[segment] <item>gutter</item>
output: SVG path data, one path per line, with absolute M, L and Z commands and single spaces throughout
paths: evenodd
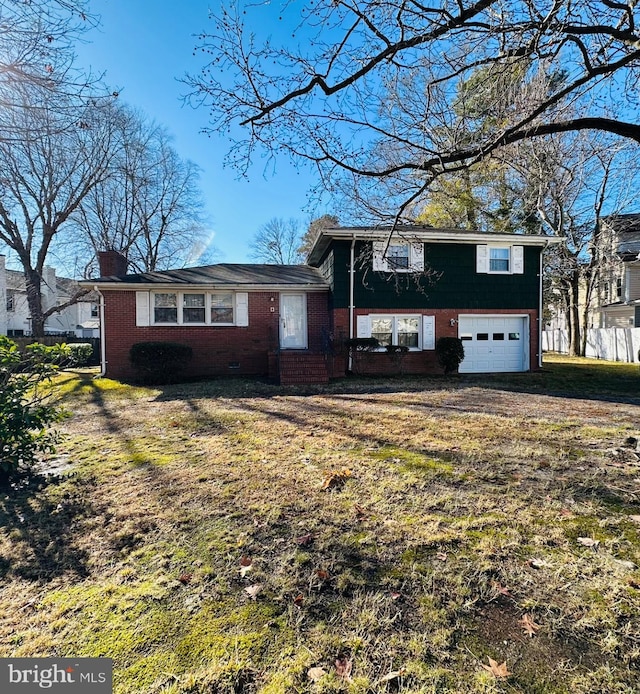
M 353 234 L 350 249 L 349 282 L 349 338 L 350 340 L 354 338 L 354 325 L 355 309 L 354 300 L 355 266 L 355 252 L 356 234 Z M 348 365 L 348 372 L 352 371 L 353 364 L 352 349 L 349 350 Z
M 101 370 L 98 377 L 104 377 L 106 373 L 106 351 L 105 328 L 105 307 L 104 296 L 100 291 L 97 286 L 94 286 L 94 290 L 99 294 L 100 298 L 99 306 L 100 324 L 100 335 L 101 357 Z

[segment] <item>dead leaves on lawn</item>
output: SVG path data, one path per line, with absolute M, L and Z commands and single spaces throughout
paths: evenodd
M 499 679 L 506 678 L 512 674 L 512 673 L 508 671 L 506 661 L 501 664 L 494 660 L 490 657 L 488 657 L 489 665 L 482 663 L 482 667 L 489 672 Z
M 541 627 L 541 625 L 537 624 L 529 614 L 525 613 L 521 619 L 520 623 L 524 630 L 530 637 L 535 637 L 536 633 Z
M 351 470 L 347 468 L 340 469 L 342 470 L 330 472 L 326 474 L 321 488 L 324 490 L 339 488 L 343 486 L 347 480 L 353 476 L 353 474 Z

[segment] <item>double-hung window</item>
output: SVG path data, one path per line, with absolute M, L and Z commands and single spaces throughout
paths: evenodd
M 405 270 L 409 268 L 410 264 L 410 246 L 408 243 L 394 244 L 393 243 L 389 245 L 387 256 L 387 262 L 388 268 L 394 270 L 401 269 Z
M 510 273 L 510 250 L 508 247 L 504 248 L 500 247 L 490 247 L 489 250 L 490 254 L 489 263 L 489 271 L 499 273 Z
M 419 337 L 420 333 L 420 320 L 419 316 L 389 315 L 383 316 L 371 316 L 371 336 L 377 339 L 382 347 L 390 345 L 396 345 L 405 346 L 411 349 L 420 349 L 420 343 Z
M 477 273 L 490 274 L 524 274 L 524 247 L 520 245 L 489 245 L 481 244 L 476 246 L 476 269 Z
M 151 305 L 152 309 L 151 317 L 154 324 L 200 325 L 214 324 L 219 325 L 234 325 L 234 293 L 182 292 L 153 292 Z
M 387 272 L 420 272 L 424 271 L 424 246 L 422 242 L 415 242 L 405 241 L 401 239 L 394 239 L 388 244 L 384 241 L 374 241 L 372 245 L 373 257 L 373 261 L 372 266 L 374 271 Z
M 228 324 L 233 323 L 233 294 L 229 293 L 221 293 L 219 294 L 211 294 L 210 299 L 211 297 L 211 323 L 219 324 L 220 323 Z

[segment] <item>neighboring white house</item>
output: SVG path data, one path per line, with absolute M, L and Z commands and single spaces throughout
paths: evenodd
M 20 271 L 5 269 L 5 256 L 0 255 L 0 334 L 12 337 L 29 336 L 31 332 L 31 320 L 28 306 L 24 274 Z M 84 296 L 76 303 L 52 314 L 45 322 L 45 332 L 49 335 L 72 335 L 85 338 L 99 337 L 99 321 L 98 298 L 91 293 Z M 75 280 L 56 277 L 55 269 L 46 266 L 43 274 L 42 291 L 45 310 L 64 303 L 72 298 L 78 292 L 79 286 Z

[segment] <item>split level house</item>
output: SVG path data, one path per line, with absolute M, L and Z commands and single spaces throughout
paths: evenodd
M 0 335 L 6 335 L 10 337 L 31 337 L 31 318 L 28 303 L 24 272 L 6 268 L 6 260 L 4 255 L 0 255 Z M 79 338 L 98 338 L 100 331 L 98 309 L 100 299 L 92 291 L 71 305 L 52 313 L 45 322 L 45 335 L 73 336 Z M 42 279 L 43 306 L 45 310 L 66 303 L 76 295 L 80 288 L 76 280 L 57 276 L 54 267 L 45 267 Z
M 325 382 L 354 370 L 354 352 L 344 345 L 354 338 L 376 337 L 381 347 L 358 358 L 357 370 L 361 373 L 382 374 L 401 372 L 408 374 L 442 373 L 434 351 L 439 336 L 460 337 L 466 350 L 460 372 L 512 372 L 536 370 L 541 366 L 540 334 L 542 309 L 541 256 L 550 239 L 542 236 L 475 233 L 458 230 L 411 226 L 391 230 L 382 228 L 334 228 L 322 230 L 304 265 L 223 264 L 138 274 L 126 274 L 126 259 L 113 250 L 99 253 L 101 278 L 80 283 L 101 296 L 103 373 L 115 379 L 135 378 L 128 355 L 133 344 L 146 341 L 170 341 L 191 345 L 194 354 L 186 375 L 196 377 L 236 374 L 266 376 L 283 384 Z M 406 347 L 400 358 L 389 353 L 388 344 Z

